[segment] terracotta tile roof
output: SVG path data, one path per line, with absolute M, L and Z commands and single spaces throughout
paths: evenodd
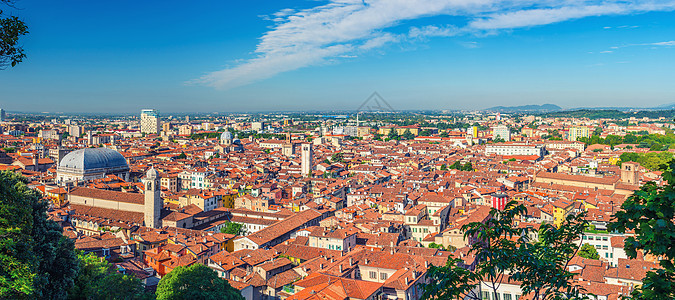
M 84 205 L 70 204 L 69 206 L 72 210 L 73 216 L 80 217 L 92 217 L 115 221 L 128 222 L 140 225 L 144 222 L 144 213 L 122 211 L 111 209 L 101 208 Z
M 129 203 L 138 204 L 144 204 L 144 195 L 142 194 L 122 192 L 113 191 L 96 189 L 82 187 L 78 187 L 70 191 L 70 195 L 85 197 L 90 198 L 108 200 L 112 201 Z
M 338 300 L 343 299 L 368 299 L 383 286 L 379 283 L 326 275 L 318 273 L 314 273 L 294 284 L 305 289 L 286 299 L 318 299 L 334 299 Z

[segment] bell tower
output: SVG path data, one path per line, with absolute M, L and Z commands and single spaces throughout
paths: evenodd
M 621 182 L 625 184 L 636 185 L 640 184 L 639 183 L 639 171 L 638 173 L 639 164 L 635 162 L 624 162 L 621 166 Z
M 145 226 L 151 228 L 161 228 L 161 223 L 160 216 L 163 205 L 163 202 L 160 195 L 160 179 L 156 170 L 152 167 L 146 172 L 146 176 L 142 180 L 144 187 L 144 218 Z

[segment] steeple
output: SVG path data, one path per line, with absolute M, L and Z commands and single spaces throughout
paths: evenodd
M 155 228 L 161 228 L 161 223 L 160 217 L 163 204 L 160 194 L 161 189 L 160 184 L 160 178 L 157 171 L 152 167 L 146 172 L 146 176 L 142 180 L 144 187 L 144 221 L 146 227 Z

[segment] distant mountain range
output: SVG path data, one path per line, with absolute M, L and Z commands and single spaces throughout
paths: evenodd
M 669 103 L 671 104 L 666 104 L 655 107 L 655 109 L 666 110 L 670 110 L 675 109 L 675 103 Z
M 508 113 L 527 112 L 537 113 L 559 111 L 563 109 L 559 106 L 554 104 L 545 104 L 541 105 L 533 105 L 511 106 L 497 106 L 485 109 L 483 111 L 498 112 Z
M 587 111 L 600 110 L 615 110 L 625 112 L 646 111 L 675 110 L 675 103 L 671 103 L 653 107 L 580 107 L 563 109 L 562 107 L 554 104 L 533 105 L 511 106 L 497 106 L 485 109 L 483 111 L 491 112 L 512 113 L 549 113 L 567 111 L 565 112 L 583 110 Z

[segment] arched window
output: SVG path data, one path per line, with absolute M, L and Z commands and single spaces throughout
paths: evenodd
M 150 182 L 148 182 L 146 190 L 151 190 L 152 188 L 152 183 Z

